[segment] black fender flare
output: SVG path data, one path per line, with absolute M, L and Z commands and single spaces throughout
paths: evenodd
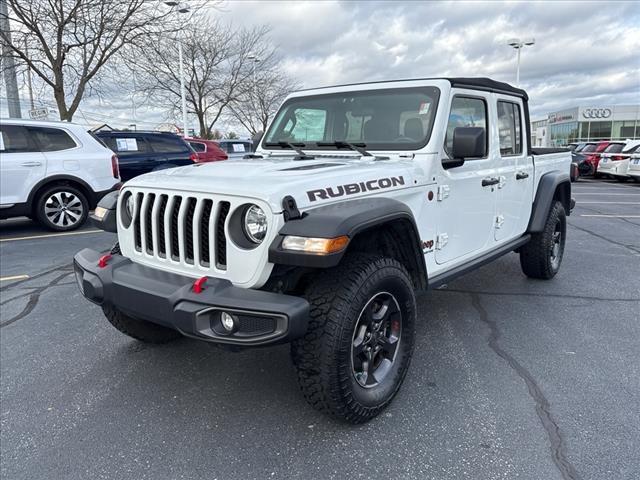
M 560 200 L 563 204 L 567 215 L 570 215 L 571 205 L 571 182 L 569 173 L 558 171 L 551 171 L 543 175 L 539 182 L 532 208 L 532 212 L 526 233 L 533 233 L 542 232 L 552 205 L 555 200 Z
M 368 229 L 398 220 L 403 220 L 409 223 L 409 241 L 415 251 L 415 259 L 416 265 L 426 278 L 426 267 L 417 226 L 411 210 L 408 206 L 397 200 L 389 198 L 377 197 L 373 198 L 351 200 L 315 208 L 304 213 L 301 218 L 289 220 L 281 229 L 269 248 L 269 262 L 276 264 L 316 268 L 330 268 L 339 264 L 348 247 L 336 253 L 325 255 L 320 255 L 294 251 L 286 251 L 281 248 L 282 240 L 288 235 L 307 237 L 334 238 L 346 235 L 351 241 L 360 233 Z

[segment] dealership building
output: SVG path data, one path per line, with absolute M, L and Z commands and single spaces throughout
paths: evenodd
M 563 146 L 571 142 L 582 141 L 640 139 L 640 105 L 613 105 L 609 106 L 580 106 L 548 114 L 546 118 L 532 120 L 532 146 Z

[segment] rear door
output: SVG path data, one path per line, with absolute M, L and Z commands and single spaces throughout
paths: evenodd
M 40 151 L 32 135 L 27 127 L 20 125 L 14 125 L 3 122 L 0 126 L 0 205 L 11 205 L 27 202 L 30 193 L 35 185 L 46 176 L 46 158 Z
M 497 166 L 497 172 L 499 180 L 497 191 L 496 216 L 494 222 L 494 239 L 498 242 L 516 237 L 525 232 L 530 213 L 533 183 L 533 158 L 527 154 L 525 135 L 525 119 L 521 100 L 513 97 L 497 95 L 495 104 L 496 111 L 497 127 L 494 131 L 494 142 L 498 145 L 499 158 Z
M 195 153 L 191 147 L 180 137 L 173 135 L 150 135 L 146 138 L 151 148 L 157 157 L 159 163 L 155 169 L 170 168 L 194 163 L 191 155 Z
M 492 230 L 496 204 L 496 184 L 491 184 L 496 178 L 497 149 L 493 145 L 493 139 L 488 134 L 485 155 L 479 158 L 466 159 L 462 166 L 448 169 L 443 169 L 438 179 L 438 220 L 435 259 L 438 264 L 443 264 L 471 254 L 481 254 L 493 245 Z M 490 124 L 489 119 L 492 94 L 483 92 L 460 89 L 453 89 L 449 112 L 446 136 L 441 158 L 449 157 L 453 143 L 453 134 L 456 127 L 481 127 L 488 131 Z

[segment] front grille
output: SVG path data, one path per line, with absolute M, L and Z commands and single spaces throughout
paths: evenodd
M 230 210 L 230 202 L 177 195 L 146 193 L 137 192 L 135 198 L 135 217 L 132 225 L 135 249 L 159 260 L 172 260 L 187 266 L 210 267 L 215 258 L 215 267 L 220 270 L 225 270 L 227 265 L 227 240 L 225 232 L 225 223 Z

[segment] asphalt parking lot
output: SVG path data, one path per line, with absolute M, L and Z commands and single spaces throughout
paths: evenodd
M 529 479 L 639 479 L 640 466 L 640 185 L 583 179 L 573 186 L 577 205 L 570 219 L 563 268 L 552 282 L 531 281 L 521 274 L 517 256 L 512 254 L 419 299 L 419 317 L 415 357 L 402 390 L 385 414 L 364 426 L 354 427 L 332 421 L 308 407 L 298 390 L 286 346 L 232 353 L 189 339 L 162 346 L 146 346 L 124 336 L 108 324 L 99 308 L 83 300 L 74 282 L 70 261 L 74 253 L 84 247 L 109 249 L 116 236 L 88 227 L 71 235 L 50 236 L 27 220 L 0 221 L 1 478 L 10 479 L 197 479 L 308 478 Z

